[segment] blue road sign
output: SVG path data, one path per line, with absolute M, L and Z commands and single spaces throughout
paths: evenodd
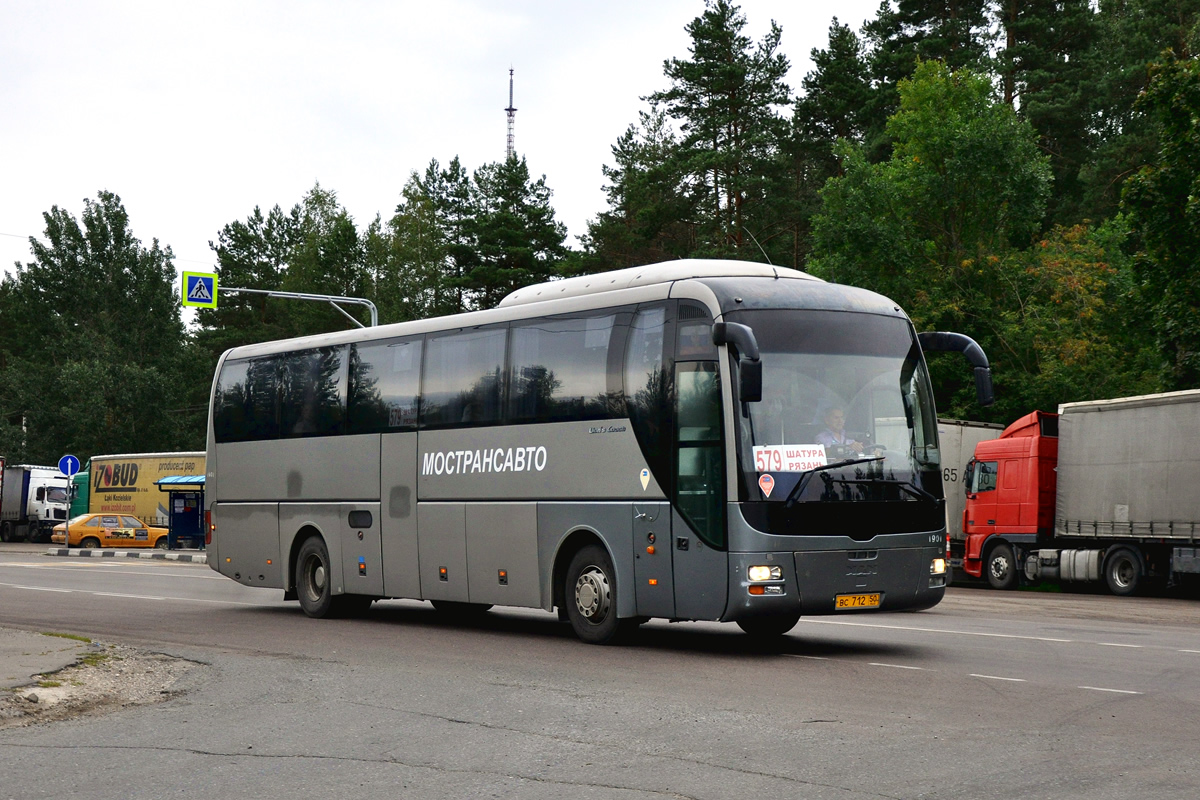
M 58 468 L 63 474 L 69 477 L 73 476 L 79 472 L 80 468 L 80 461 L 75 455 L 65 455 L 58 461 Z
M 217 276 L 213 274 L 184 271 L 183 275 L 182 294 L 182 304 L 185 306 L 211 308 L 217 308 Z

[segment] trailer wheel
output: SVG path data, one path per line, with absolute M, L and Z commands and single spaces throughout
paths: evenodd
M 1142 571 L 1141 561 L 1137 554 L 1130 549 L 1122 547 L 1115 550 L 1109 554 L 1105 562 L 1105 579 L 1111 594 L 1118 596 L 1128 596 L 1134 594 L 1137 590 L 1142 577 Z
M 1016 587 L 1018 579 L 1015 556 L 1011 545 L 1004 543 L 1000 543 L 990 550 L 985 562 L 985 574 L 989 584 L 993 589 L 1008 590 Z
M 0 525 L 0 541 L 7 543 L 13 541 L 13 536 L 10 524 L 6 522 Z

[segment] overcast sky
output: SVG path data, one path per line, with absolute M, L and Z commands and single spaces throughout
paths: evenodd
M 509 67 L 515 69 L 516 146 L 535 176 L 544 174 L 572 245 L 603 206 L 601 165 L 610 161 L 610 147 L 643 107 L 640 97 L 666 87 L 663 60 L 688 55 L 686 24 L 704 10 L 703 0 L 436 0 L 432 2 L 74 2 L 3 0 L 0 4 L 0 266 L 29 260 L 28 236 L 44 232 L 42 213 L 56 203 L 79 218 L 83 200 L 106 188 L 122 197 L 136 235 L 147 245 L 153 237 L 174 249 L 178 269 L 206 269 L 216 263 L 208 244 L 225 224 L 248 217 L 254 207 L 293 206 L 317 182 L 334 191 L 362 228 L 378 213 L 389 218 L 411 171 L 458 156 L 469 171 L 505 156 Z M 810 67 L 810 49 L 825 46 L 832 16 L 857 28 L 878 9 L 879 0 L 743 0 L 750 35 L 757 41 L 774 18 L 783 28 L 782 50 L 793 65 L 788 81 L 794 92 Z

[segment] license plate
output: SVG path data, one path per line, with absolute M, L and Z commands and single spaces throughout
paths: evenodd
M 880 604 L 880 593 L 840 595 L 835 597 L 835 609 L 841 609 L 872 608 L 878 608 Z

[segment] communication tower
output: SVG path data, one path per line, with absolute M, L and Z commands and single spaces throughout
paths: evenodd
M 505 110 L 507 114 L 507 158 L 511 159 L 515 158 L 515 145 L 514 134 L 515 114 L 517 110 L 513 105 L 513 69 L 510 67 L 510 92 L 509 105 Z

